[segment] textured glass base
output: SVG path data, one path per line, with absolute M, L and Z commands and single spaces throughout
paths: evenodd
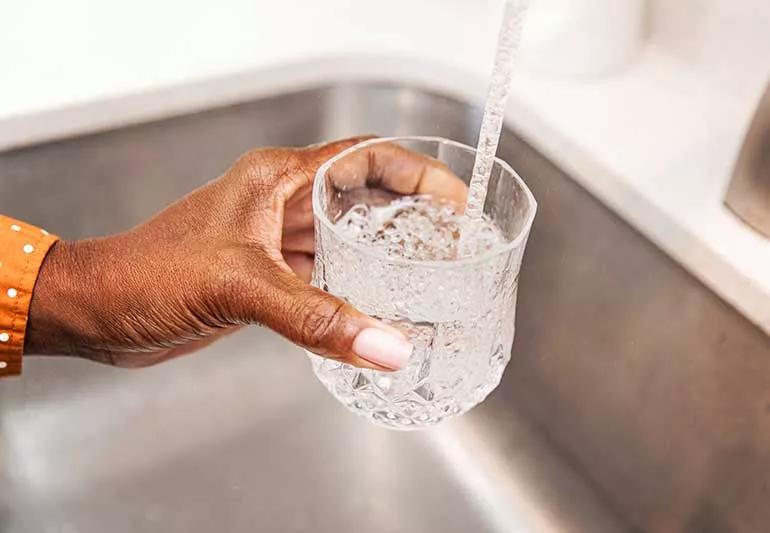
M 398 372 L 389 373 L 357 368 L 307 352 L 312 362 L 316 375 L 333 396 L 357 415 L 362 416 L 377 424 L 391 429 L 412 430 L 430 427 L 448 418 L 465 413 L 485 399 L 488 394 L 499 385 L 508 357 L 501 358 L 491 364 L 476 387 L 460 376 L 450 386 L 428 382 L 428 373 L 423 379 L 414 380 L 413 364 Z

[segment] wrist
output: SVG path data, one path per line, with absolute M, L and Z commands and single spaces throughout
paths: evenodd
M 76 355 L 89 351 L 97 341 L 99 311 L 96 303 L 104 292 L 100 289 L 102 277 L 97 269 L 98 265 L 94 260 L 97 241 L 59 241 L 52 246 L 41 267 L 32 293 L 25 345 L 25 355 Z

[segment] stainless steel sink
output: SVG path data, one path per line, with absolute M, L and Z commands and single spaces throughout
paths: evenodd
M 345 412 L 316 381 L 302 352 L 267 331 L 251 328 L 193 356 L 141 371 L 120 370 L 68 359 L 29 358 L 23 378 L 0 382 L 0 530 L 5 533 L 204 532 L 577 532 L 766 532 L 770 515 L 770 339 L 753 326 L 511 132 L 506 132 L 499 151 L 527 180 L 541 203 L 521 277 L 517 335 L 512 361 L 498 390 L 471 414 L 424 433 L 398 433 L 380 429 Z M 75 238 L 123 230 L 224 170 L 239 153 L 258 145 L 300 145 L 357 133 L 442 135 L 472 144 L 480 115 L 472 106 L 421 90 L 377 85 L 317 88 L 216 110 L 0 154 L 0 211 Z

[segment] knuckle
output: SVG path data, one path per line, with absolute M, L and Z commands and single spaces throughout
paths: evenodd
M 252 150 L 240 156 L 231 167 L 228 173 L 230 175 L 238 178 L 249 179 L 258 178 L 261 176 L 263 167 L 264 157 L 260 150 Z
M 243 155 L 236 163 L 233 168 L 233 173 L 245 183 L 250 195 L 255 198 L 262 199 L 289 194 L 298 186 L 304 184 L 309 180 L 304 157 L 300 150 L 292 149 L 257 149 Z
M 344 303 L 337 301 L 318 298 L 306 307 L 304 313 L 300 326 L 301 330 L 301 335 L 307 345 L 312 348 L 324 345 L 336 330 L 344 314 Z
M 254 182 L 261 182 L 268 181 L 271 174 L 270 170 L 274 167 L 274 163 L 275 155 L 270 153 L 270 150 L 264 149 L 256 149 L 245 153 L 238 158 L 231 168 L 230 173 L 242 179 Z

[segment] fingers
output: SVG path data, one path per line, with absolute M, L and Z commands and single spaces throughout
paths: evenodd
M 443 163 L 433 158 L 409 150 L 394 143 L 387 142 L 373 145 L 355 152 L 336 162 L 329 171 L 329 176 L 338 188 L 352 191 L 349 196 L 354 196 L 358 188 L 370 200 L 372 195 L 382 194 L 386 199 L 389 194 L 405 195 L 412 194 L 425 194 L 461 205 L 465 204 L 468 186 Z M 283 232 L 288 233 L 312 228 L 313 222 L 312 197 L 312 180 L 319 166 L 342 151 L 371 138 L 370 136 L 362 136 L 326 144 L 312 146 L 298 151 L 304 170 L 289 180 L 283 216 Z M 311 252 L 307 247 L 291 251 Z
M 283 223 L 284 233 L 301 229 L 313 228 L 312 185 L 305 185 L 295 192 L 286 202 L 284 212 L 284 225 Z
M 412 345 L 398 331 L 359 312 L 349 305 L 327 293 L 304 283 L 291 273 L 276 266 L 261 274 L 266 285 L 262 285 L 253 292 L 255 296 L 246 312 L 251 314 L 250 319 L 260 322 L 297 344 L 317 354 L 356 366 L 381 370 L 396 370 L 406 365 L 413 349 Z
M 253 150 L 240 158 L 233 168 L 239 168 L 240 172 L 234 173 L 245 177 L 249 181 L 259 183 L 263 195 L 265 183 L 260 182 L 267 181 L 274 200 L 278 201 L 283 209 L 293 197 L 297 196 L 299 192 L 306 188 L 311 188 L 317 169 L 325 162 L 344 150 L 372 137 L 370 136 L 360 136 L 324 144 L 313 145 L 300 149 L 274 148 Z M 234 172 L 232 168 L 228 173 Z M 304 192 L 308 194 L 309 190 Z
M 285 233 L 308 229 L 313 227 L 312 187 L 312 177 L 314 177 L 318 167 L 326 161 L 341 151 L 366 139 L 365 136 L 329 144 L 312 146 L 300 151 L 304 159 L 303 166 L 307 167 L 303 173 L 297 180 L 293 180 L 298 187 L 285 202 L 283 218 L 283 229 Z M 311 176 L 311 182 L 302 182 L 305 176 Z
M 282 239 L 282 250 L 285 252 L 299 252 L 309 254 L 314 254 L 314 231 L 312 227 L 310 228 L 292 232 L 284 232 Z
M 306 283 L 311 281 L 314 264 L 313 256 L 309 254 L 289 252 L 283 251 L 284 260 L 299 279 Z
M 452 172 L 446 164 L 428 156 L 411 151 L 394 143 L 382 143 L 373 145 L 355 152 L 337 161 L 330 169 L 328 174 L 332 181 L 338 188 L 347 190 L 366 186 L 383 188 L 403 195 L 412 194 L 428 194 L 443 200 L 464 204 L 467 194 L 467 185 Z
M 312 186 L 317 170 L 321 165 L 341 152 L 373 137 L 367 134 L 366 136 L 359 136 L 333 142 L 311 145 L 298 151 L 297 154 L 300 158 L 302 171 L 290 177 L 291 187 L 289 196 L 294 196 L 301 189 L 308 187 L 312 195 Z
M 324 163 L 336 155 L 345 150 L 363 142 L 375 138 L 373 135 L 362 135 L 332 142 L 313 145 L 306 147 L 303 151 L 305 155 L 309 158 L 308 164 L 316 169 Z

